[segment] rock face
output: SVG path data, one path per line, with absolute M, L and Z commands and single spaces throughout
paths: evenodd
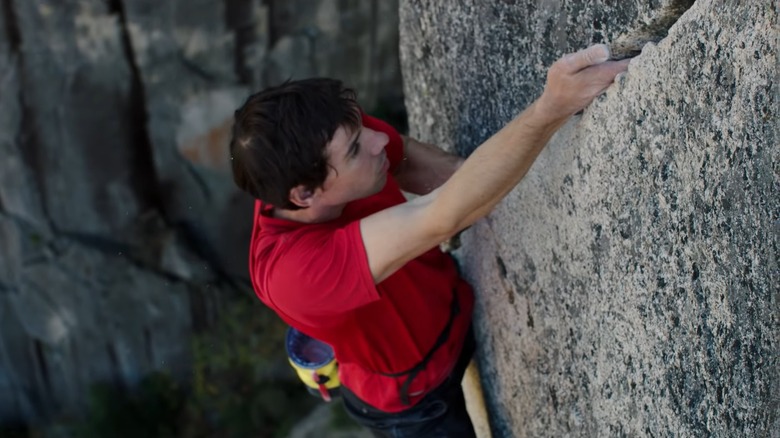
M 631 41 L 631 37 L 655 32 L 660 42 L 647 45 L 631 63 L 627 74 L 555 136 L 523 181 L 490 216 L 464 234 L 460 259 L 478 294 L 475 322 L 480 346 L 478 353 L 494 436 L 777 436 L 780 425 L 777 259 L 780 225 L 780 140 L 778 136 L 778 4 L 770 1 L 697 0 L 693 5 L 671 1 L 587 2 L 557 1 L 449 2 L 436 5 L 416 0 L 401 3 L 401 51 L 411 135 L 468 153 L 541 93 L 545 69 L 556 57 L 595 42 Z M 675 23 L 667 17 L 674 9 L 684 12 Z
M 125 0 L 7 0 L 0 3 L 0 313 L 0 422 L 45 420 L 51 416 L 77 414 L 85 405 L 89 385 L 98 381 L 130 386 L 152 370 L 167 370 L 182 378 L 190 367 L 189 339 L 194 332 L 211 324 L 228 298 L 247 286 L 246 255 L 253 201 L 236 190 L 228 173 L 212 170 L 226 167 L 228 131 L 232 114 L 249 92 L 284 79 L 320 75 L 338 76 L 357 89 L 367 110 L 401 94 L 397 46 L 397 2 L 380 2 L 220 0 L 177 1 Z M 314 60 L 300 68 L 299 59 Z

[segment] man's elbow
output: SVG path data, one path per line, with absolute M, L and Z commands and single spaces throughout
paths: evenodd
M 423 215 L 422 220 L 425 225 L 426 230 L 425 234 L 431 236 L 432 240 L 439 242 L 443 242 L 456 234 L 465 227 L 463 220 L 442 207 L 436 200 L 436 191 L 417 199 L 426 198 L 430 198 L 426 204 L 426 208 L 423 209 Z

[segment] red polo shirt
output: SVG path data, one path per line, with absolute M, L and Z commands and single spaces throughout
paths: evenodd
M 364 401 L 380 410 L 396 412 L 409 408 L 401 403 L 400 389 L 406 377 L 388 377 L 381 375 L 402 372 L 418 364 L 433 346 L 448 320 L 454 290 L 461 310 L 455 319 L 447 342 L 437 350 L 426 367 L 412 382 L 408 392 L 412 406 L 448 376 L 457 359 L 470 324 L 473 307 L 473 293 L 469 285 L 461 279 L 451 258 L 436 247 L 411 261 L 379 284 L 374 284 L 360 233 L 359 219 L 406 201 L 396 182 L 389 174 L 386 185 L 375 195 L 349 203 L 337 220 L 318 224 L 305 224 L 269 217 L 270 207 L 256 203 L 253 233 L 250 250 L 250 272 L 254 288 L 259 298 L 291 326 L 332 346 L 339 364 L 340 381 Z M 392 172 L 404 157 L 402 139 L 394 129 L 382 121 L 363 115 L 364 126 L 387 133 L 390 141 L 386 149 Z

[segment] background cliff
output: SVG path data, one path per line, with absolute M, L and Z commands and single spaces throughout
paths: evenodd
M 625 2 L 550 0 L 432 2 L 405 0 L 401 2 L 401 56 L 411 135 L 467 154 L 542 93 L 546 68 L 559 56 L 596 42 L 623 43 L 652 36 L 659 43 L 647 45 L 613 87 L 556 135 L 523 181 L 493 213 L 464 234 L 460 258 L 479 295 L 476 316 L 479 360 L 494 436 L 779 436 L 778 251 L 780 225 L 778 110 L 778 3 L 766 0 L 630 1 Z
M 526 178 L 492 215 L 465 234 L 459 256 L 478 293 L 476 324 L 480 342 L 479 359 L 495 436 L 777 436 L 779 402 L 777 256 L 780 209 L 778 201 L 778 5 L 770 0 L 645 0 L 580 2 L 575 0 L 401 1 L 401 52 L 412 135 L 466 155 L 541 93 L 545 70 L 559 56 L 594 42 L 627 43 L 652 36 L 659 44 L 645 47 L 624 78 L 555 137 Z M 357 88 L 365 107 L 392 111 L 400 93 L 396 1 L 301 0 L 171 0 L 0 0 L 0 421 L 36 422 L 83 412 L 89 403 L 88 388 L 98 381 L 130 389 L 154 371 L 193 376 L 210 400 L 253 414 L 259 423 L 287 408 L 285 393 L 277 390 L 263 399 L 253 399 L 245 384 L 254 376 L 223 367 L 230 340 L 248 332 L 271 332 L 261 345 L 247 343 L 234 354 L 243 360 L 263 349 L 278 349 L 279 327 L 264 321 L 259 304 L 235 308 L 230 304 L 247 295 L 245 261 L 251 201 L 236 191 L 226 175 L 212 169 L 226 166 L 225 144 L 231 114 L 248 92 L 293 76 L 336 75 Z M 191 437 L 206 434 L 215 419 L 189 423 Z M 106 426 L 132 435 L 140 417 Z M 141 398 L 139 404 L 165 416 L 170 408 Z M 234 386 L 219 389 L 205 384 L 216 375 Z M 193 344 L 193 337 L 207 327 L 209 336 Z M 221 314 L 234 324 L 215 328 Z M 151 380 L 152 386 L 168 388 L 168 381 Z M 213 360 L 192 369 L 200 356 Z
M 319 75 L 338 77 L 357 89 L 365 109 L 392 112 L 402 105 L 397 29 L 397 2 L 217 0 L 179 1 L 135 0 L 1 0 L 0 7 L 0 349 L 0 422 L 36 422 L 85 412 L 90 386 L 105 381 L 118 388 L 132 388 L 153 371 L 163 371 L 180 381 L 193 373 L 193 335 L 208 327 L 211 335 L 200 355 L 218 358 L 194 373 L 203 380 L 203 371 L 213 373 L 223 346 L 246 341 L 241 358 L 266 352 L 278 358 L 281 334 L 274 332 L 258 346 L 248 342 L 253 330 L 272 329 L 261 325 L 264 318 L 239 309 L 228 315 L 250 321 L 246 327 L 229 327 L 222 333 L 213 327 L 220 314 L 239 298 L 249 296 L 246 263 L 252 202 L 235 189 L 228 174 L 215 171 L 228 163 L 226 147 L 232 113 L 250 92 L 286 79 Z M 267 406 L 256 406 L 242 393 L 242 389 L 227 388 L 252 411 L 284 410 L 283 393 Z M 265 312 L 255 299 L 253 311 Z

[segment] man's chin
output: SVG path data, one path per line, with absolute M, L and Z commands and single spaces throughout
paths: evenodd
M 388 178 L 387 173 L 383 173 L 380 179 L 377 184 L 378 188 L 376 191 L 376 193 L 380 192 L 385 186 L 387 184 L 387 180 Z
M 377 181 L 376 185 L 374 187 L 365 197 L 369 197 L 377 194 L 382 191 L 387 182 L 387 177 L 385 173 L 381 179 Z

